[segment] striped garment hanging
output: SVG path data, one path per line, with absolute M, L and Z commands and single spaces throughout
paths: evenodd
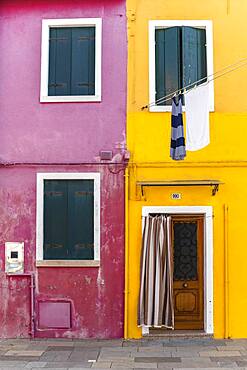
M 181 93 L 178 97 L 178 102 L 176 102 L 176 97 L 172 97 L 172 106 L 171 127 L 171 140 L 170 157 L 174 160 L 182 160 L 186 157 L 185 142 L 183 125 L 182 108 L 182 96 Z

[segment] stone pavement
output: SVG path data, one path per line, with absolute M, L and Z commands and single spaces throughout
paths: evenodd
M 54 339 L 44 340 L 28 340 L 24 339 L 6 340 L 0 340 L 0 370 L 17 370 L 28 369 L 43 370 L 52 369 L 69 370 L 74 369 L 81 370 L 90 368 L 99 369 L 155 369 L 178 370 L 186 370 L 205 369 L 203 370 L 230 369 L 247 370 L 247 339 L 235 340 L 216 340 L 208 337 L 194 338 L 171 338 L 166 338 L 131 340 L 127 341 L 121 340 L 58 340 Z

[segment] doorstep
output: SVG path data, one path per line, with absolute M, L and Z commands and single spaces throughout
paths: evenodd
M 185 338 L 204 337 L 211 338 L 214 336 L 212 334 L 208 334 L 206 333 L 202 330 L 177 330 L 157 329 L 150 329 L 149 332 L 149 334 L 143 335 L 143 337 L 148 338 L 153 338 L 168 337 L 172 338 L 176 337 Z

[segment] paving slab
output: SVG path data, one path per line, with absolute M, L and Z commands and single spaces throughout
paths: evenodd
M 98 357 L 97 362 L 123 362 L 127 361 L 130 362 L 134 362 L 134 357 L 118 356 L 113 357 L 111 356 L 99 356 L 99 359 Z
M 142 352 L 140 351 L 134 354 L 133 353 L 133 357 L 166 357 L 179 357 L 178 353 L 176 351 L 174 352 L 169 351 L 165 350 L 161 351 L 156 351 L 157 350 L 153 351 L 144 351 Z M 174 355 L 174 356 L 171 355 L 175 354 Z
M 220 356 L 216 356 L 214 357 L 210 357 L 210 360 L 213 362 L 221 362 L 230 363 L 238 361 L 244 359 L 240 356 L 224 356 L 226 357 Z
M 202 357 L 222 357 L 241 356 L 240 352 L 238 351 L 202 351 L 198 354 Z
M 216 348 L 217 350 L 222 351 L 246 351 L 246 347 L 242 346 L 244 345 L 239 345 L 235 344 L 235 345 L 217 346 Z
M 54 362 L 52 363 L 48 363 L 42 368 L 45 370 L 48 368 L 57 369 L 62 367 L 68 369 L 66 368 L 72 367 L 70 368 L 78 369 L 80 367 L 87 368 L 85 369 L 91 368 L 91 364 L 83 362 L 79 363 L 76 364 L 68 362 Z
M 156 363 L 147 363 L 143 362 L 145 363 L 135 363 L 134 369 L 148 369 L 153 368 L 151 369 L 156 368 L 156 369 L 158 368 L 158 364 Z
M 101 353 L 112 353 L 116 352 L 123 353 L 132 353 L 136 352 L 141 351 L 142 348 L 138 347 L 102 347 L 98 349 L 101 350 Z M 77 350 L 77 348 L 74 349 Z
M 99 347 L 95 345 L 96 346 L 85 346 L 87 347 L 80 346 L 74 345 L 76 346 L 71 347 L 71 350 L 75 352 L 79 352 L 92 351 L 98 351 L 98 352 L 102 350 L 103 348 L 104 347 Z M 103 349 L 105 350 L 109 349 L 110 351 L 114 351 L 112 350 L 116 347 L 110 348 L 112 347 L 107 348 L 109 347 Z
M 88 368 L 82 367 L 73 368 L 75 367 L 69 367 L 68 370 L 88 370 Z M 99 368 L 96 370 L 106 370 L 103 368 Z
M 172 352 L 171 355 L 173 357 L 200 357 L 199 352 L 195 351 L 186 350 L 188 351 L 182 350 L 177 350 L 176 352 Z
M 4 362 L 5 364 L 5 366 L 10 366 L 6 364 L 13 361 L 20 361 L 24 362 L 35 361 L 39 361 L 40 359 L 40 357 L 21 356 L 7 356 L 3 355 L 5 356 L 0 356 L 0 362 Z
M 68 370 L 88 370 L 88 368 L 82 367 L 75 368 L 69 367 Z M 104 370 L 106 369 L 99 368 L 96 370 Z
M 0 361 L 0 367 L 11 367 L 24 366 L 28 364 L 28 361 L 21 361 L 19 358 L 17 361 L 16 357 L 14 360 L 9 360 L 8 362 L 4 361 Z
M 42 344 L 46 346 L 59 347 L 74 347 L 75 344 L 71 341 L 67 342 L 68 341 L 60 341 L 48 340 L 46 341 L 40 341 L 42 342 L 34 341 L 35 345 L 40 345 Z
M 163 345 L 159 344 L 160 345 L 146 346 L 140 346 L 139 348 L 139 352 L 152 351 L 159 351 L 164 352 L 165 349 Z M 171 350 L 169 347 L 169 351 Z
M 126 369 L 130 370 L 128 369 L 133 369 L 133 365 L 131 364 L 116 363 L 112 363 L 111 368 L 118 369 Z
M 33 357 L 37 357 L 41 356 L 44 352 L 45 351 L 28 350 L 10 350 L 5 353 L 5 356 L 14 356 L 18 357 L 19 356 Z
M 207 346 L 193 345 L 187 346 L 179 345 L 181 346 L 169 348 L 170 350 L 174 352 L 175 351 L 190 351 L 194 352 L 207 351 L 214 351 L 219 349 L 215 346 Z M 224 347 L 221 348 L 225 348 L 225 345 Z
M 98 354 L 93 355 L 89 355 L 85 354 L 86 355 L 81 354 L 80 356 L 73 354 L 69 357 L 69 359 L 68 360 L 72 362 L 82 362 L 86 363 L 90 360 L 97 360 L 98 356 Z
M 121 367 L 125 366 L 129 368 L 134 368 L 135 366 L 134 360 L 133 359 L 131 360 L 128 359 L 124 360 L 119 360 L 111 361 L 112 364 L 111 367 L 115 367 L 117 365 L 121 366 L 119 365 L 123 366 Z
M 179 357 L 170 357 L 161 356 L 157 357 L 137 357 L 135 358 L 135 362 L 150 363 L 162 363 L 181 362 L 181 358 Z
M 27 368 L 23 367 L 0 367 L 0 370 L 24 370 Z
M 97 340 L 91 341 L 91 345 L 93 346 L 97 345 L 95 346 L 104 347 L 122 347 L 123 345 L 123 340 L 119 339 L 114 339 L 116 340 Z
M 172 370 L 176 369 L 177 370 L 185 370 L 183 369 L 190 370 L 197 370 L 195 369 L 204 370 L 206 369 L 209 370 L 215 369 L 215 364 L 214 366 L 208 365 L 207 367 L 203 366 L 194 365 L 189 367 L 183 367 L 188 365 L 177 364 L 179 365 L 175 364 L 172 369 Z M 162 367 L 160 363 L 158 366 L 158 369 L 162 369 L 166 370 L 167 369 L 166 367 Z M 217 370 L 221 369 L 218 367 L 217 367 Z
M 247 368 L 247 360 L 237 360 L 236 362 L 239 367 L 244 366 Z
M 97 362 L 92 364 L 92 368 L 102 369 L 106 369 L 111 368 L 112 362 Z
M 187 357 L 185 358 L 181 358 L 181 362 L 178 364 L 177 362 L 174 367 L 178 367 L 182 368 L 186 367 L 190 367 L 194 369 L 203 369 L 207 367 L 215 367 L 216 365 L 216 364 L 211 362 L 210 359 L 204 358 L 198 358 L 190 357 L 192 358 Z M 162 367 L 160 363 L 158 367 Z
M 46 350 L 49 351 L 72 351 L 74 347 L 72 346 L 48 346 Z
M 130 350 L 128 351 L 112 351 L 103 349 L 100 351 L 100 355 L 103 356 L 109 356 L 116 357 L 120 356 L 131 357 L 131 353 L 138 353 L 136 352 L 131 352 Z
M 29 362 L 25 367 L 26 369 L 30 369 L 31 367 L 31 369 L 44 367 L 47 365 L 47 362 L 35 361 L 31 361 L 33 362 Z
M 173 368 L 173 370 L 195 370 L 195 368 L 187 367 L 185 368 Z M 220 367 L 211 367 L 207 368 L 202 368 L 205 370 L 219 370 L 219 368 Z M 223 367 L 221 368 L 220 369 L 223 370 L 229 370 L 229 368 Z M 238 370 L 247 370 L 247 368 L 245 367 L 243 368 L 238 368 Z
M 238 369 L 238 366 L 236 362 L 229 363 L 225 362 L 224 362 L 218 361 L 220 362 L 216 362 L 214 366 L 218 366 L 220 368 L 224 367 L 222 368 Z
M 33 368 L 36 370 L 45 370 L 43 369 L 48 370 L 54 370 L 54 368 L 50 367 L 44 367 L 46 368 L 41 367 L 39 368 Z M 55 370 L 66 370 L 69 368 L 62 368 L 60 367 Z

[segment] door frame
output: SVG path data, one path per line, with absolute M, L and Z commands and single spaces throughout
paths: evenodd
M 213 334 L 213 266 L 213 206 L 142 206 L 142 215 L 143 217 L 147 216 L 151 213 L 170 214 L 192 214 L 200 214 L 204 216 L 204 284 L 204 332 L 207 334 Z M 149 327 L 142 327 L 142 334 L 145 335 L 149 334 Z M 142 219 L 142 230 L 144 226 L 144 219 Z

